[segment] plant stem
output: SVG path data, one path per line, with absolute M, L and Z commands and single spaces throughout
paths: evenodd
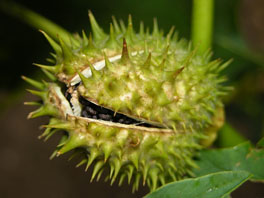
M 77 41 L 72 37 L 70 33 L 61 27 L 51 21 L 40 15 L 14 2 L 5 1 L 1 1 L 3 2 L 0 2 L 0 10 L 1 10 L 7 14 L 15 17 L 26 23 L 32 27 L 45 31 L 48 34 L 54 39 L 58 41 L 58 35 L 68 44 L 72 43 L 76 44 Z
M 192 21 L 192 39 L 194 46 L 198 46 L 198 51 L 200 54 L 204 52 L 209 48 L 211 47 L 212 40 L 213 22 L 213 14 L 214 0 L 193 0 Z

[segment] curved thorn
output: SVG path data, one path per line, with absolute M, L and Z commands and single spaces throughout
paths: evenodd
M 150 52 L 144 64 L 142 65 L 145 66 L 150 66 L 151 64 L 151 52 Z
M 57 73 L 58 71 L 58 66 L 50 66 L 34 63 L 32 64 L 48 71 L 52 72 L 53 73 Z
M 116 20 L 115 16 L 112 16 L 112 19 L 115 31 L 117 34 L 120 34 L 121 32 L 120 28 Z
M 97 22 L 91 11 L 89 9 L 88 14 L 91 25 L 92 30 L 95 40 L 100 40 L 105 38 L 106 36 L 106 35 L 100 27 Z
M 45 85 L 42 83 L 27 77 L 23 76 L 21 76 L 21 78 L 31 85 L 41 90 L 44 90 L 45 89 Z
M 129 55 L 127 45 L 126 39 L 124 37 L 123 39 L 123 45 L 122 52 L 121 61 L 123 62 L 127 62 L 131 59 L 129 59 Z
M 39 30 L 45 37 L 48 41 L 51 46 L 56 53 L 57 55 L 61 55 L 62 53 L 61 49 L 58 43 L 53 40 L 47 33 L 42 30 Z

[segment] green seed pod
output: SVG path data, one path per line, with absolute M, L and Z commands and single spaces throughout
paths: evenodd
M 145 30 L 142 22 L 139 33 L 134 32 L 131 16 L 129 16 L 128 27 L 124 28 L 123 23 L 119 25 L 114 17 L 108 35 L 100 28 L 91 12 L 89 14 L 92 30 L 88 37 L 83 31 L 82 36 L 76 35 L 71 36 L 72 42 L 65 41 L 58 36 L 59 43 L 55 41 L 44 32 L 42 32 L 49 42 L 54 50 L 54 66 L 39 65 L 50 80 L 49 82 L 37 81 L 24 77 L 27 82 L 36 87 L 39 91 L 29 90 L 32 94 L 39 96 L 43 102 L 37 110 L 29 114 L 29 118 L 33 118 L 46 115 L 50 116 L 50 121 L 41 137 L 49 138 L 54 132 L 63 131 L 63 135 L 56 150 L 52 156 L 58 156 L 72 150 L 82 155 L 83 159 L 77 166 L 86 165 L 86 170 L 94 163 L 93 173 L 91 180 L 100 178 L 103 172 L 107 173 L 107 179 L 112 183 L 119 179 L 120 186 L 126 178 L 133 186 L 133 190 L 137 190 L 141 182 L 152 190 L 168 182 L 179 180 L 192 174 L 190 170 L 196 166 L 192 158 L 198 150 L 211 144 L 217 131 L 223 123 L 223 106 L 220 97 L 227 92 L 221 84 L 224 78 L 217 75 L 228 63 L 221 65 L 220 60 L 210 61 L 210 53 L 199 56 L 189 43 L 184 40 L 178 40 L 173 28 L 165 37 L 159 29 L 155 19 L 152 34 Z M 37 104 L 30 101 L 30 105 Z

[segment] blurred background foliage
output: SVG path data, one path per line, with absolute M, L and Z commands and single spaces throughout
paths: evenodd
M 112 197 L 141 197 L 147 191 L 143 189 L 134 196 L 130 192 L 129 187 L 113 188 L 103 183 L 91 184 L 87 187 L 88 180 L 83 171 L 72 169 L 72 162 L 68 166 L 64 159 L 57 159 L 51 162 L 46 159 L 55 146 L 55 139 L 47 144 L 40 144 L 36 138 L 39 133 L 37 126 L 44 123 L 41 118 L 36 121 L 25 121 L 26 114 L 30 109 L 21 104 L 31 96 L 27 95 L 24 90 L 26 86 L 19 76 L 23 75 L 29 76 L 42 74 L 31 63 L 45 63 L 51 49 L 44 37 L 36 30 L 22 23 L 20 19 L 10 16 L 3 9 L 0 16 L 1 29 L 0 34 L 1 41 L 0 50 L 1 73 L 0 84 L 0 124 L 1 128 L 0 149 L 0 155 L 3 162 L 0 166 L 0 174 L 3 179 L 10 180 L 0 187 L 0 196 L 9 197 L 9 193 L 14 185 L 22 185 L 18 188 L 25 193 L 25 197 L 79 197 L 85 193 L 88 197 L 89 193 L 86 188 L 98 193 L 97 197 L 106 197 L 111 193 Z M 215 146 L 230 146 L 247 139 L 255 144 L 264 134 L 264 0 L 215 0 L 215 10 L 213 45 L 214 58 L 220 58 L 225 61 L 233 58 L 233 63 L 222 72 L 229 78 L 227 83 L 235 88 L 225 99 L 226 107 L 226 119 L 228 123 L 221 131 Z M 37 1 L 17 0 L 17 2 L 44 16 L 59 25 L 72 32 L 90 31 L 87 13 L 88 9 L 92 11 L 100 25 L 108 32 L 112 14 L 126 22 L 128 14 L 132 14 L 134 26 L 138 30 L 140 20 L 144 21 L 145 25 L 152 28 L 153 16 L 158 18 L 159 26 L 166 34 L 173 24 L 179 33 L 180 38 L 190 39 L 192 0 L 130 0 L 99 0 L 95 1 L 89 0 L 61 1 L 43 0 Z M 243 188 L 234 193 L 233 197 L 264 197 L 263 184 L 245 184 L 250 187 L 254 187 L 250 194 L 246 195 Z M 53 193 L 38 195 L 39 191 L 44 191 L 48 185 Z M 42 173 L 47 165 L 52 170 Z M 37 187 L 28 187 L 31 183 L 36 182 Z M 107 189 L 103 192 L 98 192 L 99 187 Z M 66 174 L 63 179 L 61 174 Z M 78 183 L 72 184 L 77 179 Z

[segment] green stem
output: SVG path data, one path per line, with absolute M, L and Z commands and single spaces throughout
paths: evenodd
M 193 0 L 192 27 L 192 39 L 194 46 L 198 46 L 198 52 L 201 53 L 205 52 L 207 49 L 211 47 L 212 40 L 213 22 L 213 14 L 214 0 Z
M 15 17 L 26 23 L 32 27 L 36 28 L 37 29 L 45 31 L 48 34 L 54 39 L 58 41 L 58 35 L 68 44 L 72 43 L 77 44 L 77 41 L 72 37 L 70 33 L 61 27 L 51 21 L 40 15 L 14 2 L 7 1 L 4 1 L 0 2 L 0 10 L 1 10 L 7 14 Z

